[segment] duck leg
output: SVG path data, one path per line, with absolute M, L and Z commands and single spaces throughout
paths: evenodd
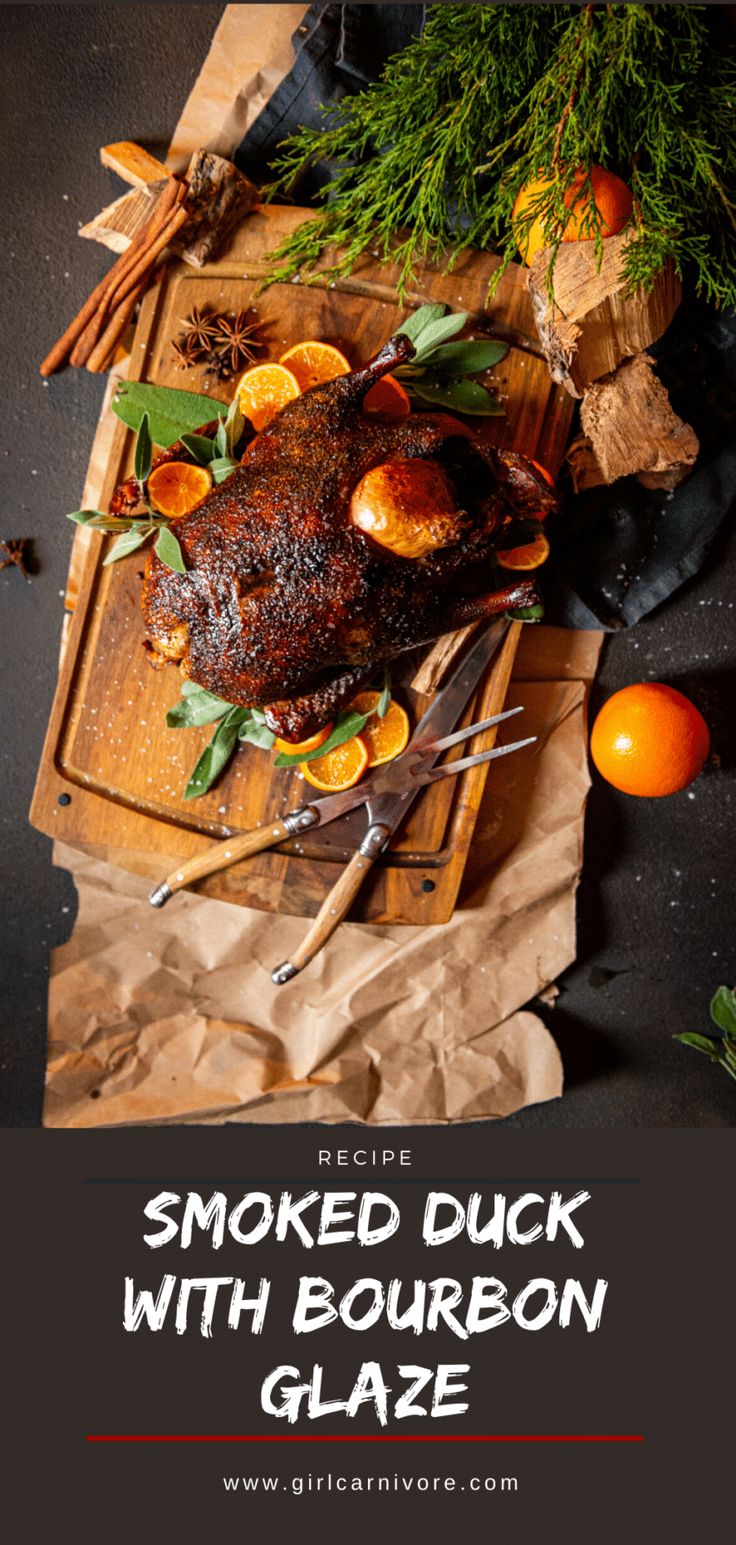
M 292 698 L 273 702 L 265 708 L 266 722 L 269 729 L 281 738 L 296 743 L 309 738 L 326 725 L 377 673 L 376 663 L 365 666 L 357 666 L 343 671 L 308 693 Z
M 479 620 L 499 614 L 507 610 L 526 607 L 539 603 L 540 597 L 533 580 L 520 580 L 500 591 L 478 596 L 457 596 L 451 600 L 443 617 L 441 632 L 449 632 Z

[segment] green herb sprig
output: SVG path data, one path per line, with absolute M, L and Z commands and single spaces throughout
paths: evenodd
M 722 984 L 717 990 L 710 1004 L 710 1017 L 722 1033 L 720 1038 L 716 1040 L 691 1032 L 677 1034 L 673 1038 L 681 1043 L 694 1049 L 707 1056 L 710 1060 L 724 1069 L 732 1079 L 736 1080 L 736 991 Z
M 415 353 L 410 363 L 396 368 L 395 375 L 400 378 L 412 398 L 435 407 L 447 407 L 468 415 L 500 416 L 503 410 L 496 397 L 488 388 L 468 378 L 487 370 L 504 358 L 508 351 L 507 345 L 494 340 L 456 339 L 469 321 L 469 313 L 455 312 L 448 314 L 448 306 L 439 302 L 419 307 L 398 329 L 414 343 Z
M 536 603 L 527 607 L 523 607 L 509 610 L 506 615 L 513 620 L 536 623 L 541 621 L 544 616 L 544 607 L 542 603 Z
M 102 563 L 107 566 L 135 552 L 156 535 L 154 549 L 161 563 L 183 576 L 187 571 L 181 547 L 168 518 L 154 511 L 147 498 L 146 484 L 152 469 L 154 444 L 167 448 L 180 439 L 197 464 L 208 467 L 216 484 L 225 481 L 238 466 L 235 453 L 246 423 L 237 398 L 229 406 L 189 392 L 139 383 L 121 383 L 112 405 L 117 415 L 137 433 L 134 455 L 134 475 L 139 487 L 140 500 L 146 507 L 146 516 L 113 516 L 97 510 L 78 510 L 67 515 L 74 522 L 110 534 L 119 534 L 119 538 Z M 213 409 L 219 421 L 214 437 L 204 436 L 191 430 L 192 422 L 199 428 L 204 420 L 213 416 Z
M 201 754 L 188 780 L 183 797 L 188 800 L 202 795 L 210 789 L 229 762 L 239 742 L 247 742 L 265 750 L 273 749 L 275 735 L 267 727 L 265 714 L 261 709 L 235 706 L 188 680 L 183 687 L 183 696 L 166 713 L 166 723 L 169 728 L 201 727 L 216 722 L 217 727 L 210 741 Z M 376 706 L 370 713 L 360 714 L 352 710 L 341 711 L 337 716 L 333 730 L 327 740 L 312 752 L 290 755 L 283 752 L 276 757 L 274 766 L 289 767 L 321 757 L 360 732 L 373 713 L 384 718 L 391 701 L 391 682 L 388 670 L 384 670 L 381 692 Z
M 149 516 L 141 517 L 115 517 L 96 510 L 80 510 L 68 514 L 67 518 L 77 524 L 87 526 L 108 534 L 120 534 L 114 546 L 103 560 L 103 566 L 108 566 L 130 555 L 141 547 L 156 533 L 154 549 L 161 562 L 178 574 L 184 575 L 187 571 L 180 544 L 173 532 L 166 517 L 156 515 L 153 519 Z
M 109 533 L 122 533 L 103 561 L 104 567 L 128 556 L 141 547 L 156 533 L 154 549 L 161 562 L 178 574 L 187 574 L 186 566 L 179 542 L 172 530 L 169 520 L 152 509 L 146 497 L 146 483 L 152 468 L 153 445 L 150 432 L 148 414 L 144 413 L 141 420 L 135 449 L 134 464 L 134 475 L 139 486 L 141 502 L 146 504 L 147 516 L 115 517 L 96 510 L 82 510 L 70 513 L 67 518 L 78 524 Z
M 368 248 L 397 267 L 402 295 L 426 258 L 448 255 L 450 268 L 469 246 L 501 251 L 493 286 L 515 256 L 526 221 L 511 221 L 518 190 L 545 174 L 552 182 L 538 205 L 554 254 L 571 214 L 564 201 L 580 169 L 599 164 L 623 177 L 635 197 L 624 271 L 629 289 L 648 288 L 670 258 L 681 278 L 688 272 L 698 292 L 719 306 L 736 304 L 736 116 L 733 111 L 736 76 L 733 47 L 719 41 L 718 6 L 619 3 L 602 5 L 432 5 L 422 35 L 388 62 L 379 82 L 325 109 L 324 127 L 300 130 L 280 146 L 270 198 L 293 193 L 301 173 L 324 159 L 336 165 L 317 216 L 299 226 L 273 255 L 271 282 L 315 278 L 314 265 L 321 263 L 320 282 L 350 273 Z M 581 190 L 585 228 L 600 257 L 603 236 L 590 181 Z
M 112 410 L 127 427 L 139 433 L 144 418 L 148 419 L 150 437 L 153 443 L 166 450 L 186 434 L 195 434 L 202 426 L 215 418 L 226 419 L 229 411 L 227 404 L 203 395 L 176 388 L 163 387 L 139 382 L 120 381 L 111 402 Z

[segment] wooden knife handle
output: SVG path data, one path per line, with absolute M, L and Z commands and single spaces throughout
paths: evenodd
M 153 907 L 162 907 L 174 893 L 189 885 L 240 860 L 251 856 L 289 837 L 293 832 L 287 822 L 289 817 L 272 822 L 241 835 L 214 844 L 207 850 L 184 863 L 150 894 L 149 901 Z
M 308 933 L 290 959 L 272 972 L 272 980 L 277 985 L 283 985 L 299 973 L 310 963 L 329 940 L 345 917 L 373 865 L 387 843 L 391 834 L 387 827 L 377 823 L 370 827 L 366 837 L 324 902 Z

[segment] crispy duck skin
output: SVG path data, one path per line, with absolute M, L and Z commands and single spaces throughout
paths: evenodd
M 524 579 L 492 594 L 480 594 L 501 524 L 510 517 L 553 508 L 554 496 L 527 458 L 485 446 L 466 425 L 445 412 L 422 413 L 400 420 L 370 419 L 361 410 L 363 397 L 376 380 L 413 354 L 413 344 L 400 332 L 363 368 L 315 388 L 288 405 L 249 445 L 237 471 L 175 525 L 188 573 L 178 576 L 150 553 L 143 588 L 143 611 L 154 663 L 179 660 L 186 675 L 229 702 L 266 708 L 270 726 L 291 741 L 308 737 L 398 653 L 434 639 L 462 621 L 534 602 L 534 584 Z M 455 539 L 415 560 L 400 555 L 357 528 L 351 519 L 351 497 L 370 469 L 413 458 L 434 462 L 457 496 Z

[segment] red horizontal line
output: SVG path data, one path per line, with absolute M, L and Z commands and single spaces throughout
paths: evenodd
M 548 1443 L 640 1443 L 644 1441 L 644 1434 L 543 1434 L 407 1435 L 372 1434 L 368 1435 L 284 1434 L 86 1434 L 86 1441 L 96 1443 L 296 1443 L 304 1442 L 363 1443 Z

